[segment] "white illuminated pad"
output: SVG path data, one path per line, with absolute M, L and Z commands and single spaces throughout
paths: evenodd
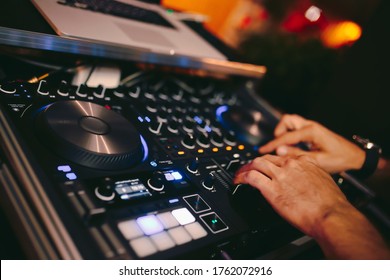
M 181 225 L 185 225 L 191 223 L 195 221 L 195 217 L 191 214 L 187 208 L 179 208 L 181 209 L 176 209 L 172 211 L 172 214 Z
M 166 229 L 172 228 L 179 225 L 178 221 L 175 218 L 172 214 L 171 212 L 167 212 L 159 214 L 158 213 L 157 217 Z
M 138 225 L 135 220 L 129 220 L 127 221 L 123 221 L 119 223 L 118 222 L 118 227 L 121 232 L 125 238 L 129 240 L 138 237 L 145 235 Z
M 153 254 L 157 252 L 157 248 L 156 248 L 151 240 L 147 237 L 140 237 L 142 238 L 135 239 L 131 241 L 130 240 L 130 244 L 137 255 L 139 257 L 145 257 Z
M 194 240 L 201 238 L 207 235 L 207 231 L 197 222 L 189 224 L 188 224 L 183 227 L 189 232 L 189 233 Z
M 172 172 L 172 176 L 173 176 L 175 180 L 181 180 L 183 178 L 181 174 L 179 172 L 175 171 L 176 172 Z
M 168 230 L 168 232 L 169 234 L 177 245 L 180 245 L 191 241 L 192 239 L 188 232 L 182 227 L 178 227 Z
M 164 231 L 165 232 L 161 232 L 150 237 L 158 249 L 159 250 L 161 251 L 166 250 L 175 246 L 175 242 L 172 239 L 168 234 L 168 233 Z
M 144 216 L 137 219 L 137 223 L 142 230 L 146 235 L 152 235 L 160 232 L 164 230 L 164 228 L 160 221 L 159 221 L 155 215 L 147 215 L 149 216 Z

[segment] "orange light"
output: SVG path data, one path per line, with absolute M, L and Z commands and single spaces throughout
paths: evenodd
M 245 148 L 245 146 L 243 145 L 239 145 L 238 148 L 240 150 L 244 150 Z
M 231 146 L 227 146 L 226 149 L 227 151 L 231 151 L 232 149 L 232 147 Z
M 215 147 L 211 150 L 214 152 L 218 152 L 220 150 L 216 147 Z
M 178 151 L 178 155 L 184 155 L 186 153 L 183 151 Z
M 197 153 L 198 152 L 200 154 L 204 153 L 204 150 L 202 149 L 198 149 Z
M 331 24 L 322 32 L 321 37 L 323 43 L 328 47 L 333 48 L 337 48 L 349 44 L 353 43 L 358 40 L 361 36 L 362 32 L 361 27 L 355 23 L 350 21 L 344 21 L 332 24 Z

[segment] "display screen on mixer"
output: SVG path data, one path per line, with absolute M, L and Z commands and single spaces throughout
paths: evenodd
M 122 200 L 128 200 L 140 197 L 151 196 L 151 194 L 149 191 L 142 182 L 141 183 L 139 179 L 133 179 L 129 180 L 119 181 L 115 182 L 115 191 L 119 196 Z

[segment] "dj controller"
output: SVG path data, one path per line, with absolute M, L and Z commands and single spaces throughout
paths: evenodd
M 0 114 L 1 138 L 1 181 L 3 202 L 13 210 L 12 222 L 18 226 L 22 241 L 34 258 L 52 259 L 107 259 L 254 258 L 267 253 L 302 236 L 275 213 L 258 191 L 247 185 L 233 185 L 232 180 L 237 169 L 258 156 L 257 147 L 271 138 L 273 129 L 278 120 L 274 110 L 250 91 L 250 83 L 233 83 L 223 80 L 144 71 L 138 73 L 132 81 L 116 88 L 90 87 L 85 84 L 74 85 L 68 80 L 41 80 L 35 83 L 19 82 L 1 82 L 0 87 L 1 110 Z

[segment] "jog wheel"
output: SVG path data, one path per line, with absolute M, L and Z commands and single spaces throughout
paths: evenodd
M 141 162 L 144 155 L 144 151 L 139 132 L 136 129 L 129 121 L 120 115 L 101 106 L 93 103 L 81 101 L 60 101 L 49 105 L 37 116 L 37 125 L 38 131 L 41 137 L 56 153 L 64 158 L 73 162 L 87 167 L 110 170 L 115 169 L 129 168 Z

